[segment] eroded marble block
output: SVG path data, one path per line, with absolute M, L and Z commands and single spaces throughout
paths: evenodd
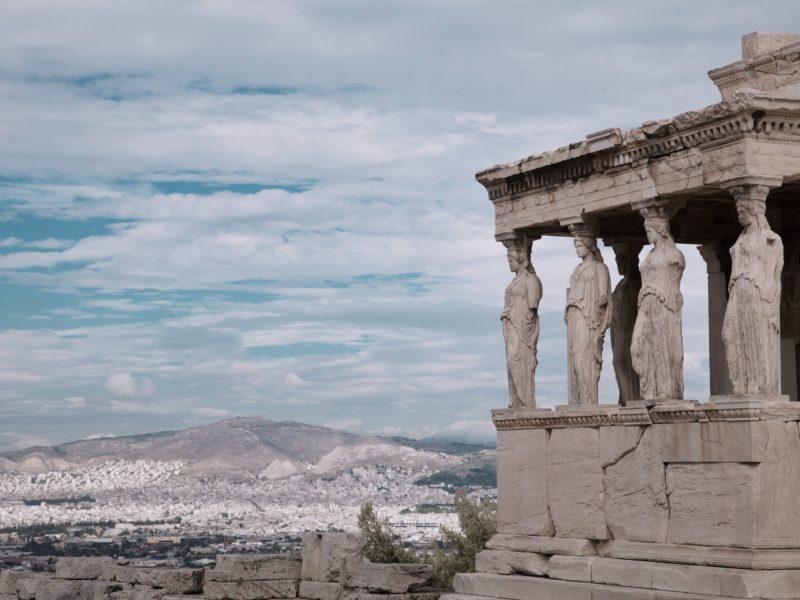
M 775 547 L 800 548 L 800 490 L 800 432 L 797 422 L 783 422 L 771 421 L 766 423 L 767 427 L 768 441 L 764 460 L 757 468 L 757 488 L 759 492 L 755 518 L 756 544 L 761 547 Z
M 509 574 L 520 573 L 530 575 L 545 576 L 548 571 L 548 559 L 546 555 L 506 550 L 483 550 L 476 555 L 475 562 L 475 570 L 478 572 L 498 574 Z
M 669 543 L 720 546 L 749 546 L 753 544 L 756 507 L 758 496 L 758 468 L 756 464 L 726 463 L 683 464 L 667 464 L 666 477 L 670 506 L 668 537 Z
M 609 536 L 604 509 L 603 471 L 600 458 L 600 438 L 598 428 L 569 428 L 552 430 L 547 450 L 547 496 L 550 513 L 558 537 L 598 539 L 607 539 Z
M 647 542 L 666 542 L 669 506 L 666 490 L 665 466 L 661 457 L 661 437 L 655 427 L 642 428 L 636 427 L 604 427 L 599 430 L 604 469 L 604 481 L 605 515 L 608 527 L 614 539 Z
M 662 455 L 664 462 L 669 463 L 760 462 L 765 459 L 768 439 L 766 421 L 718 421 L 714 422 L 675 423 L 654 426 L 660 433 L 663 446 Z
M 497 517 L 498 531 L 502 533 L 550 536 L 554 533 L 553 525 L 548 507 L 546 469 L 548 433 L 545 429 L 498 431 L 497 440 L 497 468 L 498 488 L 503 490 L 498 496 Z

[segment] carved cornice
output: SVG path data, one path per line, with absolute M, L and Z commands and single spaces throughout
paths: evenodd
M 487 190 L 490 200 L 496 202 L 556 188 L 566 183 L 625 168 L 637 168 L 671 155 L 694 148 L 704 150 L 734 142 L 747 136 L 800 143 L 800 101 L 766 98 L 747 93 L 737 93 L 733 98 L 697 111 L 689 111 L 667 121 L 648 123 L 639 128 L 616 134 L 599 147 L 589 136 L 585 141 L 505 165 L 500 165 L 479 173 L 475 176 Z
M 712 397 L 715 401 L 703 404 L 687 401 L 673 401 L 648 407 L 642 406 L 621 407 L 610 405 L 579 407 L 561 407 L 557 410 L 541 409 L 524 409 L 520 410 L 502 409 L 492 411 L 492 418 L 497 431 L 532 429 L 557 429 L 583 427 L 622 426 L 649 426 L 654 424 L 767 420 L 800 421 L 800 403 L 769 399 L 744 400 L 731 397 Z

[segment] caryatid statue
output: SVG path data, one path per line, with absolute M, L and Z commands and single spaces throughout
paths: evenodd
M 683 377 L 682 310 L 683 301 L 680 285 L 685 266 L 684 255 L 677 249 L 669 227 L 670 208 L 662 204 L 641 209 L 647 241 L 654 246 L 641 265 L 641 287 L 638 303 L 638 312 L 634 329 L 631 348 L 632 364 L 640 380 L 640 395 L 643 399 L 657 401 L 683 399 L 684 388 Z
M 569 404 L 598 404 L 598 386 L 602 362 L 602 355 L 605 332 L 611 321 L 611 289 L 609 272 L 603 261 L 595 237 L 579 230 L 573 232 L 575 249 L 581 261 L 570 276 L 570 286 L 567 292 L 567 303 L 564 316 L 567 327 Z
M 778 395 L 780 391 L 780 318 L 781 276 L 784 258 L 781 237 L 772 231 L 765 216 L 768 187 L 764 185 L 742 185 L 730 189 L 735 199 L 738 218 L 744 229 L 730 251 L 732 261 L 728 300 L 723 325 L 722 333 L 729 373 L 734 394 L 763 394 Z
M 617 242 L 612 244 L 619 273 L 622 277 L 612 292 L 612 317 L 610 333 L 614 369 L 619 390 L 619 404 L 624 407 L 629 401 L 640 399 L 639 378 L 633 367 L 630 352 L 634 326 L 638 310 L 638 298 L 641 285 L 638 256 L 643 244 L 634 242 Z
M 516 275 L 505 291 L 505 300 L 501 318 L 505 343 L 510 400 L 509 407 L 515 409 L 535 407 L 535 371 L 537 364 L 537 346 L 540 329 L 538 309 L 542 294 L 542 285 L 531 263 L 532 240 L 518 238 L 503 242 L 507 249 L 509 268 Z

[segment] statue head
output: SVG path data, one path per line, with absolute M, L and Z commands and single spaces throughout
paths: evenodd
M 574 245 L 578 256 L 582 259 L 584 259 L 590 256 L 595 260 L 603 262 L 601 253 L 597 245 L 597 241 L 593 236 L 585 235 L 576 235 L 574 241 Z
M 613 247 L 615 254 L 615 259 L 619 274 L 623 277 L 628 277 L 637 274 L 639 261 L 638 257 L 642 247 L 640 243 L 614 243 Z
M 522 239 L 505 240 L 504 244 L 507 249 L 507 258 L 511 272 L 517 273 L 523 270 L 533 271 L 530 260 L 532 245 L 532 240 Z
M 672 239 L 669 223 L 669 218 L 665 216 L 656 215 L 646 217 L 644 227 L 648 242 L 654 244 L 665 239 Z

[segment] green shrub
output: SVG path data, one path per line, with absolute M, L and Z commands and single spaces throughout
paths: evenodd
M 472 500 L 462 491 L 455 495 L 454 501 L 459 519 L 460 533 L 444 526 L 440 527 L 441 532 L 449 551 L 438 550 L 434 556 L 434 583 L 443 587 L 451 588 L 454 575 L 458 573 L 475 571 L 475 555 L 483 549 L 485 544 L 496 532 L 495 504 L 488 502 L 480 502 Z
M 360 530 L 366 537 L 366 543 L 364 554 L 370 561 L 378 563 L 412 563 L 419 561 L 414 553 L 404 548 L 399 536 L 395 534 L 390 525 L 387 518 L 379 518 L 371 502 L 368 502 L 361 507 L 358 517 L 358 526 Z

